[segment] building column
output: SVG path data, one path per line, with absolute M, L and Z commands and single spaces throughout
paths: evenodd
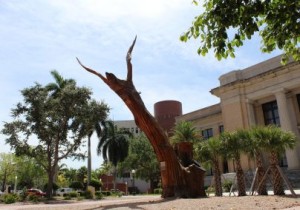
M 251 127 L 255 125 L 256 125 L 255 113 L 254 108 L 254 101 L 250 99 L 246 99 L 247 108 L 248 120 L 249 127 Z
M 288 106 L 285 91 L 284 89 L 280 89 L 282 90 L 276 92 L 275 95 L 277 103 L 280 121 L 281 127 L 283 130 L 290 131 L 296 134 L 297 136 L 298 131 L 296 127 L 292 122 L 293 122 L 292 117 L 296 116 L 291 112 L 291 111 Z M 299 169 L 300 167 L 298 156 L 296 150 L 288 150 L 290 149 L 286 150 L 286 154 L 288 165 L 288 169 Z

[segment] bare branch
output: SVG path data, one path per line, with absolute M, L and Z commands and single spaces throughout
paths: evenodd
M 132 69 L 131 58 L 131 54 L 135 44 L 137 37 L 137 35 L 134 40 L 127 53 L 126 59 L 127 65 L 127 81 L 133 82 L 132 81 Z
M 89 72 L 98 76 L 99 77 L 107 84 L 107 79 L 102 75 L 96 71 L 87 67 L 83 65 L 77 57 L 76 58 L 77 60 L 80 65 Z

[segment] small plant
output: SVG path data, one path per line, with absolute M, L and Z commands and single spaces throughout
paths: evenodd
M 25 186 L 22 190 L 22 191 L 19 195 L 19 200 L 21 201 L 25 201 L 27 196 L 26 193 L 27 189 Z
M 215 188 L 212 186 L 211 186 L 207 188 L 206 191 L 207 194 L 214 193 L 215 193 Z
M 92 191 L 88 190 L 87 190 L 85 194 L 85 198 L 88 199 L 93 199 L 93 196 Z
M 28 198 L 28 200 L 34 202 L 39 202 L 40 200 L 39 196 L 35 195 L 31 194 L 33 195 L 29 195 Z
M 3 198 L 4 203 L 7 204 L 15 203 L 17 200 L 17 196 L 13 194 L 5 194 Z
M 100 200 L 103 199 L 104 195 L 99 191 L 96 191 L 95 194 L 96 199 Z
M 79 197 L 79 193 L 75 191 L 73 191 L 68 194 L 71 198 L 74 198 Z
M 230 192 L 231 186 L 232 188 L 233 182 L 229 180 L 227 180 L 225 179 L 225 180 L 222 185 L 224 192 Z
M 71 200 L 71 198 L 70 194 L 65 194 L 64 196 L 64 200 Z

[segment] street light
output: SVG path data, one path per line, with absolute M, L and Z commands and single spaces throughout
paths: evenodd
M 136 170 L 134 169 L 131 171 L 132 175 L 132 182 L 133 190 L 133 194 L 134 196 L 136 192 L 135 191 L 135 184 L 134 175 L 136 172 Z
M 102 193 L 102 179 L 101 178 L 99 179 L 100 183 L 100 193 Z

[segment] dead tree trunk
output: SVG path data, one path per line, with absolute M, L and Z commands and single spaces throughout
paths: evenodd
M 168 137 L 159 125 L 153 116 L 149 113 L 144 104 L 132 81 L 132 73 L 131 54 L 136 41 L 136 37 L 129 49 L 126 57 L 127 65 L 127 79 L 125 80 L 118 79 L 113 73 L 106 73 L 106 77 L 96 71 L 85 66 L 77 59 L 80 65 L 89 72 L 98 76 L 123 100 L 134 116 L 135 121 L 137 125 L 145 134 L 153 147 L 160 164 L 162 182 L 163 192 L 162 197 L 172 197 L 176 196 L 181 197 L 196 197 L 205 196 L 204 186 L 204 170 L 192 163 L 188 168 L 181 165 L 172 147 L 169 142 Z

